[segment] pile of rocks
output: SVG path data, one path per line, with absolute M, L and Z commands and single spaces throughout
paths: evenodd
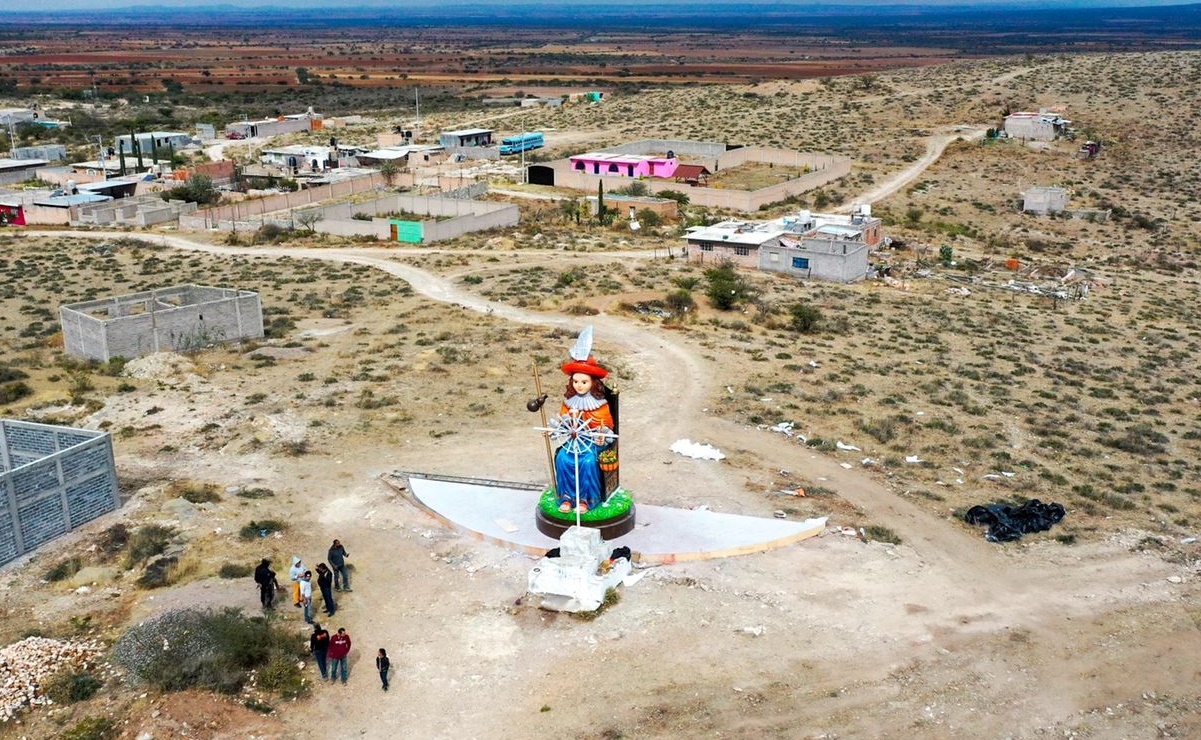
M 25 707 L 51 704 L 51 700 L 42 692 L 42 686 L 49 677 L 68 667 L 89 667 L 97 662 L 103 654 L 103 647 L 97 643 L 89 641 L 63 641 L 40 637 L 30 637 L 0 649 L 0 722 L 7 722 Z
M 134 675 L 126 677 L 136 681 L 165 663 L 183 666 L 197 666 L 215 653 L 219 637 L 215 632 L 218 620 L 213 619 L 214 612 L 192 609 L 179 609 L 167 612 L 127 630 L 115 644 L 112 653 L 114 663 L 130 671 Z

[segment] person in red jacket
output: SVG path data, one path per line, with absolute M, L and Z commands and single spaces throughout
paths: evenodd
M 339 628 L 336 634 L 331 638 L 327 655 L 330 661 L 329 670 L 329 681 L 337 680 L 339 669 L 341 676 L 341 682 L 346 685 L 348 674 L 348 666 L 347 661 L 351 646 L 351 639 L 344 628 Z

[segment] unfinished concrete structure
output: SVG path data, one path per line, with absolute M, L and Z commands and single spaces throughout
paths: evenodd
M 102 432 L 10 420 L 0 420 L 0 565 L 7 563 L 53 539 L 118 508 L 120 503 L 110 434 Z
M 59 308 L 66 352 L 72 356 L 105 362 L 117 357 L 129 359 L 145 354 L 162 351 L 187 351 L 225 342 L 262 338 L 264 334 L 261 300 L 257 293 L 229 288 L 184 285 L 65 305 Z
M 1023 194 L 1023 211 L 1040 214 L 1059 213 L 1066 210 L 1069 196 L 1068 192 L 1065 188 L 1053 187 L 1032 187 Z

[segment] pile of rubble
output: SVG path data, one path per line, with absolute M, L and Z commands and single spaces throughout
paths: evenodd
M 177 353 L 167 352 L 159 352 L 142 356 L 129 361 L 124 365 L 123 374 L 127 377 L 141 379 L 152 379 L 164 381 L 175 380 L 194 374 L 196 369 L 193 363 L 186 357 Z
M 46 705 L 53 702 L 42 692 L 42 686 L 47 679 L 67 667 L 87 668 L 95 664 L 104 652 L 102 646 L 95 642 L 62 641 L 41 637 L 30 637 L 0 649 L 0 722 L 7 722 L 23 709 L 30 706 Z

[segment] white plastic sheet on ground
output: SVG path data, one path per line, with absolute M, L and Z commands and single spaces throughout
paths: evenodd
M 673 442 L 670 448 L 672 452 L 695 459 L 716 460 L 720 460 L 725 459 L 725 455 L 715 448 L 708 444 L 695 443 L 688 439 L 681 439 Z

